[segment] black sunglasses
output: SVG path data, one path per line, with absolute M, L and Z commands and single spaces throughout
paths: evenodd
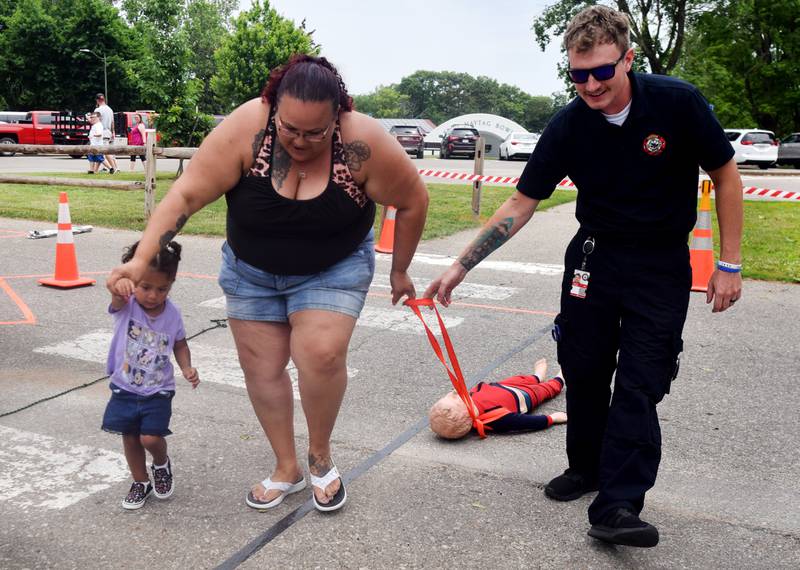
M 615 62 L 599 66 L 589 69 L 569 69 L 568 73 L 572 81 L 577 84 L 582 84 L 588 82 L 590 73 L 597 81 L 605 81 L 614 78 L 617 64 L 625 58 L 625 52 Z

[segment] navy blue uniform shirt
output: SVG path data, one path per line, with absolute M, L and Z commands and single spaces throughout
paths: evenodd
M 568 176 L 578 188 L 576 216 L 583 229 L 593 234 L 635 238 L 673 238 L 685 240 L 695 224 L 700 165 L 706 171 L 718 169 L 733 157 L 734 151 L 707 102 L 695 86 L 668 76 L 646 75 L 631 72 L 632 104 L 627 120 L 620 126 L 609 123 L 600 111 L 591 110 L 582 99 L 576 98 L 553 117 L 541 136 L 517 186 L 521 193 L 538 200 L 547 199 L 564 176 Z

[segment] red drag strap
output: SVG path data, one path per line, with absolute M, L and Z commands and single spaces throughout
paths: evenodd
M 475 411 L 476 409 L 468 390 L 451 341 L 443 321 L 433 300 L 428 298 L 421 299 L 408 299 L 404 302 L 417 316 L 424 326 L 428 339 L 436 355 L 443 365 L 449 376 L 455 390 L 464 403 L 472 419 L 473 425 L 481 438 L 486 438 L 485 429 L 492 429 L 487 424 L 511 412 L 504 408 L 498 408 L 479 415 Z M 427 324 L 420 311 L 421 306 L 431 307 L 436 315 L 449 360 L 453 367 L 452 371 L 446 361 L 440 344 Z

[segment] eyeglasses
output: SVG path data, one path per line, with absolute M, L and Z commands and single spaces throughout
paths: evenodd
M 625 52 L 615 62 L 599 66 L 589 69 L 569 69 L 568 73 L 572 81 L 577 84 L 582 84 L 588 82 L 590 73 L 597 81 L 605 81 L 615 77 L 616 68 L 617 64 L 625 58 Z
M 333 121 L 323 132 L 306 132 L 287 127 L 283 124 L 279 116 L 276 115 L 276 125 L 279 132 L 286 137 L 292 139 L 303 137 L 307 142 L 315 143 L 323 141 L 326 137 L 333 124 Z

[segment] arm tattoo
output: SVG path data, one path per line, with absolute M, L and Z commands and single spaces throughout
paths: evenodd
M 260 151 L 262 142 L 266 132 L 266 129 L 261 129 L 255 136 L 252 145 L 253 157 L 254 161 L 257 159 Z
M 275 182 L 276 189 L 281 188 L 289 172 L 291 165 L 291 157 L 278 140 L 276 141 L 274 154 L 272 158 L 271 175 Z
M 175 230 L 169 230 L 163 234 L 159 240 L 159 244 L 161 248 L 163 248 L 172 241 L 172 240 L 182 228 L 185 224 L 188 218 L 185 214 L 181 214 L 176 221 L 176 225 Z
M 348 168 L 352 171 L 357 171 L 361 169 L 362 163 L 370 158 L 371 154 L 370 148 L 365 142 L 358 140 L 354 141 L 343 146 L 345 158 Z
M 309 469 L 311 473 L 317 476 L 325 475 L 334 466 L 329 458 L 325 458 L 322 456 L 309 453 L 308 458 Z
M 499 221 L 492 227 L 487 229 L 478 236 L 469 251 L 468 251 L 458 259 L 459 262 L 468 272 L 495 250 L 497 249 L 511 237 L 511 230 L 514 218 L 509 217 Z

